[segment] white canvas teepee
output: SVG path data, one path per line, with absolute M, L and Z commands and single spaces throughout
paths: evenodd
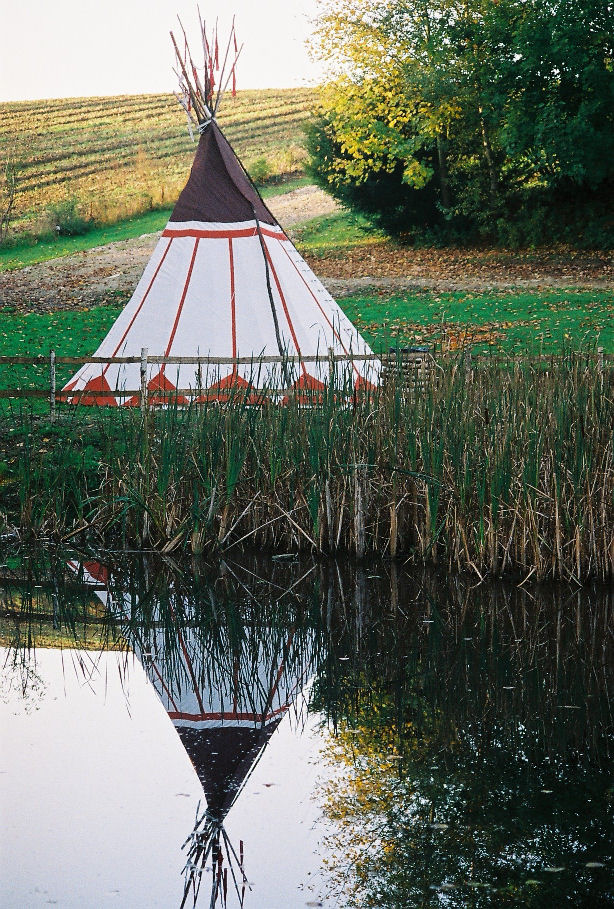
M 356 390 L 378 384 L 379 361 L 352 358 L 371 353 L 367 344 L 297 251 L 259 195 L 214 118 L 222 92 L 214 93 L 218 38 L 209 42 L 203 27 L 204 69 L 199 72 L 187 52 L 182 56 L 176 47 L 182 96 L 178 98 L 201 135 L 191 173 L 133 296 L 95 353 L 96 358 L 139 357 L 144 347 L 152 357 L 249 358 L 246 364 L 150 364 L 146 382 L 153 402 L 226 399 L 233 389 L 251 396 L 250 388 L 273 388 L 298 395 L 323 389 L 329 379 L 330 355 L 345 357 L 346 367 L 335 367 L 336 381 Z M 137 405 L 139 396 L 122 393 L 140 388 L 140 363 L 118 364 L 86 363 L 63 389 L 71 403 Z M 263 364 L 260 359 L 273 356 L 297 358 L 290 364 Z M 237 52 L 229 76 L 234 79 Z M 221 88 L 225 74 L 223 66 L 218 80 Z M 235 43 L 234 26 L 228 48 Z

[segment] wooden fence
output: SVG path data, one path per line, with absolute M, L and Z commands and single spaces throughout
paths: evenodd
M 382 362 L 384 375 L 401 371 L 406 381 L 420 386 L 437 363 L 433 349 L 426 347 L 412 347 L 391 350 L 384 354 L 359 354 L 350 356 L 329 351 L 326 357 L 315 356 L 217 357 L 188 357 L 149 355 L 147 349 L 143 348 L 140 356 L 108 357 L 84 356 L 80 357 L 59 355 L 53 350 L 46 356 L 0 356 L 0 366 L 40 366 L 48 368 L 48 385 L 43 388 L 12 388 L 0 389 L 0 399 L 48 399 L 51 416 L 55 416 L 57 403 L 65 401 L 67 394 L 57 390 L 56 373 L 58 365 L 80 366 L 86 363 L 113 364 L 139 364 L 140 376 L 140 388 L 105 391 L 86 391 L 87 397 L 104 399 L 110 396 L 139 397 L 141 409 L 146 410 L 150 396 L 193 396 L 204 391 L 199 386 L 167 392 L 163 390 L 149 391 L 147 383 L 148 365 L 193 365 L 198 373 L 202 367 L 248 365 L 252 366 L 327 362 L 332 373 L 336 364 L 355 362 L 378 361 Z M 461 367 L 469 373 L 481 363 L 514 363 L 514 357 L 502 354 L 474 354 L 470 347 L 440 356 L 454 356 Z M 603 348 L 598 347 L 594 355 L 586 354 L 586 360 L 593 359 L 598 374 L 614 366 L 614 354 L 604 354 Z M 556 363 L 565 359 L 565 355 L 544 355 L 522 357 L 522 363 Z M 287 393 L 287 389 L 267 389 L 268 393 Z M 77 400 L 82 392 L 70 393 L 70 397 Z

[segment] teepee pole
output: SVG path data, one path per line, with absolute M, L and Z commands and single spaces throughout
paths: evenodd
M 222 95 L 222 87 L 224 83 L 224 77 L 232 40 L 235 35 L 235 17 L 233 16 L 232 28 L 229 36 L 226 49 L 222 67 L 220 74 L 220 80 L 214 108 L 214 116 L 217 111 Z
M 241 53 L 244 46 L 242 43 L 236 54 L 233 64 L 229 73 L 225 84 L 221 92 L 222 96 L 226 90 L 235 69 Z
M 173 32 L 171 30 L 170 35 L 172 41 L 183 77 L 186 86 L 192 102 L 192 104 L 199 122 L 205 121 L 205 113 L 202 109 L 201 103 L 197 93 L 193 87 L 187 73 L 185 65 L 178 48 Z

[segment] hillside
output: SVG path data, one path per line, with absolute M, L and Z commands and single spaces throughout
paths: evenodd
M 68 99 L 0 104 L 0 164 L 11 154 L 20 165 L 15 226 L 39 231 L 50 225 L 49 207 L 76 202 L 82 214 L 109 223 L 155 207 L 173 202 L 184 183 L 195 151 L 187 131 L 185 117 L 173 95 L 143 95 L 81 99 Z M 262 174 L 290 174 L 300 172 L 304 154 L 301 129 L 315 100 L 313 89 L 239 91 L 235 99 L 228 97 L 220 108 L 219 121 L 246 166 Z

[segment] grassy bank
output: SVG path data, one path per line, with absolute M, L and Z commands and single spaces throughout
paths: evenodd
M 610 578 L 614 572 L 614 475 L 612 370 L 598 376 L 593 363 L 573 355 L 547 368 L 486 364 L 468 375 L 454 358 L 443 359 L 419 395 L 406 390 L 395 380 L 375 396 L 343 407 L 331 400 L 307 411 L 294 403 L 286 407 L 250 408 L 240 402 L 150 413 L 145 425 L 133 410 L 75 410 L 54 424 L 13 410 L 0 423 L 2 523 L 24 536 L 80 537 L 121 547 L 148 546 L 168 553 L 176 549 L 210 552 L 248 544 L 278 552 L 311 549 L 320 553 L 347 552 L 359 557 L 390 556 L 469 570 L 480 576 L 512 572 L 539 577 Z

